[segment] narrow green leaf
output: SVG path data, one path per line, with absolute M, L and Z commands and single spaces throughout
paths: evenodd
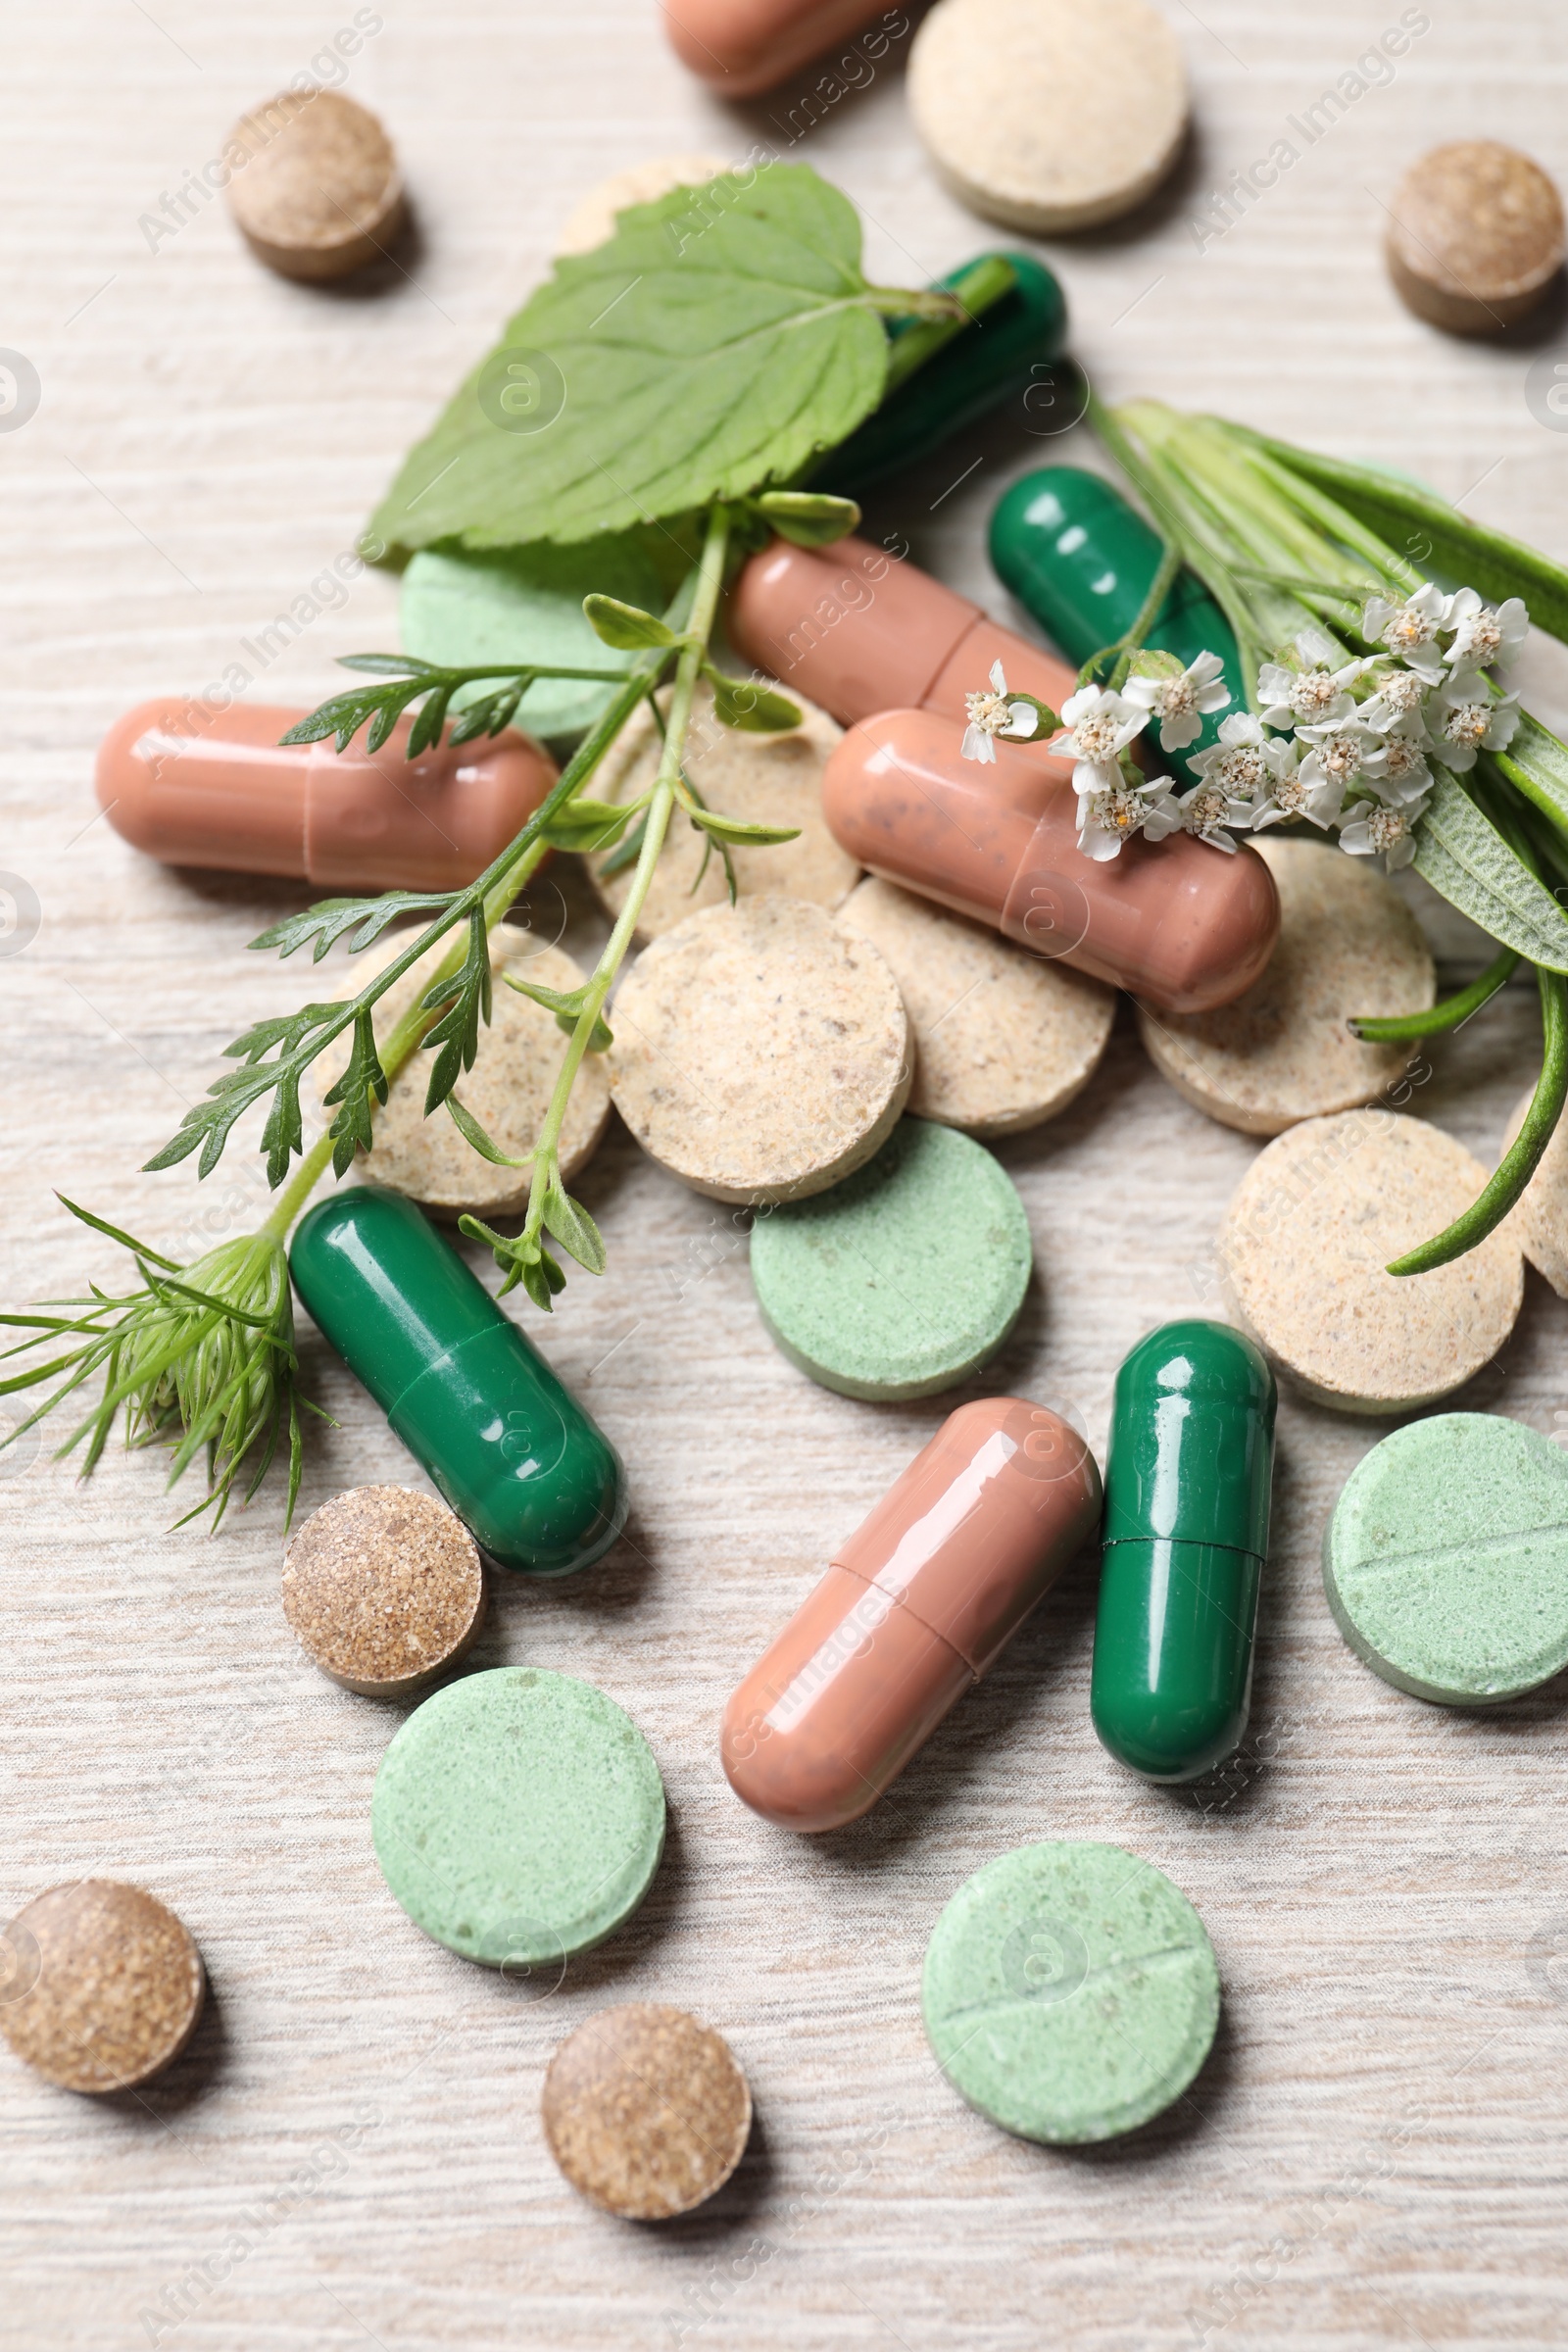
M 705 662 L 703 671 L 712 685 L 715 715 L 721 724 L 739 731 L 777 733 L 793 730 L 803 723 L 803 711 L 789 698 L 760 683 L 727 676 Z
M 720 843 L 738 846 L 774 846 L 799 837 L 799 829 L 771 827 L 740 820 L 704 808 L 697 808 L 690 811 L 691 822 Z
M 1551 971 L 1568 972 L 1568 915 L 1517 857 L 1456 780 L 1441 768 L 1431 804 L 1417 830 L 1416 869 L 1446 899 L 1492 937 Z
M 860 222 L 850 201 L 805 165 L 775 164 L 759 172 L 719 174 L 699 192 L 684 188 L 619 214 L 615 234 L 586 255 L 564 257 L 403 466 L 371 526 L 389 546 L 413 549 L 457 539 L 469 548 L 580 541 L 743 497 L 770 480 L 789 480 L 819 449 L 840 443 L 876 405 L 886 379 L 888 343 L 860 266 Z
M 521 980 L 504 969 L 501 975 L 508 985 L 553 1012 L 561 1028 L 569 1036 L 574 1032 L 585 1006 L 588 983 L 568 993 L 555 991 L 540 983 Z M 591 1053 L 605 1053 L 613 1043 L 612 1034 L 601 1015 L 596 1020 L 586 1050 Z
M 582 1204 L 571 1198 L 557 1180 L 547 1188 L 543 1212 L 545 1227 L 559 1244 L 590 1273 L 598 1275 L 604 1273 L 606 1262 L 605 1246 L 596 1224 Z
M 479 1122 L 461 1102 L 454 1092 L 445 1098 L 445 1107 L 466 1142 L 486 1160 L 495 1165 L 521 1169 L 531 1164 L 534 1155 L 531 1152 L 519 1157 L 513 1157 L 503 1152 Z
M 414 911 L 430 914 L 447 909 L 456 894 L 427 894 L 392 891 L 375 898 L 342 898 L 321 902 L 270 927 L 248 944 L 255 951 L 276 950 L 281 959 L 314 943 L 313 961 L 319 961 L 332 946 L 352 933 L 348 951 L 356 956 L 376 942 L 398 914 Z M 264 1024 L 246 1035 L 255 1036 Z
M 672 646 L 676 641 L 674 633 L 662 619 L 648 612 L 611 596 L 591 592 L 583 601 L 583 612 L 596 636 L 604 643 L 617 650 L 628 651 Z
M 555 848 L 578 854 L 592 854 L 611 845 L 622 832 L 637 810 L 635 802 L 624 807 L 581 798 L 568 803 L 542 828 L 541 837 Z
M 774 491 L 761 494 L 754 504 L 779 536 L 804 547 L 819 547 L 832 544 L 856 531 L 862 517 L 858 505 L 853 500 L 829 494 L 805 491 Z
M 1351 1016 L 1347 1023 L 1352 1034 L 1367 1042 L 1404 1042 L 1459 1028 L 1507 983 L 1522 958 L 1516 950 L 1505 947 L 1472 983 L 1424 1011 L 1395 1016 Z

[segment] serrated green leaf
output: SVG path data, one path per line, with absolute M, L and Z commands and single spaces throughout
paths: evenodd
M 451 906 L 454 894 L 423 894 L 392 891 L 374 899 L 335 899 L 321 902 L 270 927 L 248 944 L 255 951 L 276 950 L 282 959 L 314 942 L 313 960 L 318 962 L 333 945 L 350 934 L 349 952 L 357 956 L 375 942 L 397 915 L 407 912 L 436 913 Z M 232 1046 L 226 1051 L 232 1054 L 240 1049 Z
M 764 493 L 754 503 L 778 535 L 801 547 L 828 546 L 856 531 L 861 518 L 859 508 L 855 501 L 829 494 L 804 491 L 778 491 Z
M 1549 970 L 1568 973 L 1568 917 L 1550 894 L 1523 865 L 1486 816 L 1452 776 L 1441 768 L 1431 803 L 1417 829 L 1416 869 L 1449 902 L 1494 939 Z
M 598 1275 L 604 1273 L 606 1262 L 605 1246 L 595 1222 L 581 1203 L 573 1200 L 557 1181 L 547 1188 L 543 1214 L 545 1227 L 559 1244 L 590 1273 Z
M 803 711 L 789 698 L 760 683 L 726 676 L 706 663 L 704 673 L 712 685 L 714 713 L 721 724 L 738 731 L 777 733 L 792 731 L 803 723 Z
M 701 192 L 680 189 L 619 215 L 615 235 L 586 255 L 564 257 L 405 464 L 370 527 L 389 545 L 411 550 L 457 539 L 469 549 L 578 541 L 737 498 L 797 471 L 817 450 L 837 444 L 876 406 L 886 378 L 888 343 L 860 267 L 860 227 L 853 205 L 806 165 L 775 164 L 751 179 L 721 173 Z M 545 390 L 535 414 L 507 415 L 497 376 L 514 364 Z
M 651 612 L 611 596 L 591 592 L 583 600 L 583 612 L 595 634 L 603 643 L 617 650 L 630 651 L 673 646 L 677 641 L 675 635 L 665 622 Z

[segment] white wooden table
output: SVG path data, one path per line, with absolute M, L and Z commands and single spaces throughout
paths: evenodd
M 949 1404 L 860 1407 L 810 1386 L 765 1340 L 724 1213 L 666 1180 L 617 1132 L 583 1182 L 612 1250 L 604 1281 L 575 1280 L 540 1342 L 625 1451 L 637 1497 L 629 1540 L 568 1587 L 500 1589 L 477 1664 L 520 1659 L 589 1676 L 628 1707 L 654 1743 L 672 1800 L 670 1852 L 643 1914 L 541 2002 L 425 1940 L 390 1899 L 368 1838 L 369 1787 L 399 1712 L 335 1690 L 301 1660 L 279 1610 L 280 1505 L 272 1492 L 217 1537 L 172 1533 L 155 1462 L 113 1455 L 86 1489 L 38 1447 L 0 1457 L 5 1658 L 0 1909 L 89 1869 L 141 1880 L 179 1909 L 208 1956 L 215 1997 L 192 2052 L 148 2093 L 91 2104 L 48 2088 L 0 2052 L 0 2339 L 10 2346 L 310 2352 L 331 2345 L 969 2352 L 1560 2345 L 1568 2336 L 1568 1958 L 1561 1690 L 1483 1717 L 1422 1707 L 1362 1671 L 1333 1629 L 1316 1566 L 1325 1513 L 1380 1427 L 1287 1402 L 1251 1739 L 1226 1781 L 1198 1794 L 1147 1788 L 1110 1764 L 1087 1720 L 1093 1567 L 1085 1560 L 866 1824 L 810 1843 L 766 1829 L 730 1797 L 716 1760 L 726 1691 Z M 2 1291 L 11 1305 L 121 1270 L 53 1204 L 55 1186 L 180 1256 L 257 1221 L 261 1180 L 239 1152 L 208 1183 L 136 1175 L 251 1016 L 296 1003 L 309 975 L 242 950 L 300 891 L 158 870 L 93 819 L 92 749 L 128 702 L 249 664 L 258 698 L 307 704 L 332 687 L 336 654 L 395 643 L 394 584 L 369 574 L 265 666 L 244 649 L 350 546 L 400 455 L 543 269 L 559 222 L 597 177 L 664 150 L 786 145 L 795 94 L 726 111 L 665 52 L 651 1 L 384 1 L 347 86 L 381 111 L 405 158 L 421 230 L 407 270 L 349 294 L 289 287 L 253 266 L 217 202 L 163 237 L 142 225 L 249 104 L 304 69 L 353 12 L 81 0 L 10 13 L 0 83 L 4 342 L 37 368 L 38 414 L 0 443 L 6 539 L 1 864 L 37 896 L 37 936 L 3 960 Z M 1191 56 L 1199 122 L 1190 163 L 1144 219 L 1047 252 L 1070 289 L 1075 348 L 1112 397 L 1145 391 L 1409 467 L 1474 512 L 1568 553 L 1567 445 L 1531 415 L 1523 379 L 1540 347 L 1444 341 L 1393 301 L 1378 257 L 1382 208 L 1406 161 L 1446 135 L 1501 134 L 1566 177 L 1565 22 L 1555 0 L 1437 0 L 1391 85 L 1369 90 L 1227 233 L 1200 243 L 1190 219 L 1398 17 L 1396 6 L 1165 0 Z M 1187 2100 L 1131 2143 L 1069 2156 L 1010 2140 L 962 2107 L 929 2061 L 916 2008 L 919 1957 L 940 1905 L 991 1854 L 1048 1835 L 1119 1840 L 1167 1870 L 1203 1911 L 1226 1984 L 1220 2045 Z M 1211 1304 L 1204 1252 L 1253 1144 L 1204 1121 L 1158 1082 L 1125 1022 L 1092 1090 L 1059 1121 L 1002 1150 L 1035 1228 L 1039 1285 L 988 1386 L 1075 1401 L 1102 1445 L 1113 1366 L 1151 1322 Z M 760 2120 L 742 2173 L 705 2213 L 658 2232 L 612 2224 L 565 2188 L 541 2141 L 538 2087 L 556 2041 L 596 2006 L 631 1996 L 684 2003 L 725 2031 L 752 2077 Z M 906 121 L 898 53 L 795 145 L 863 206 L 873 275 L 915 282 L 1000 241 L 938 190 Z M 935 570 L 1007 612 L 982 556 L 985 515 L 1007 478 L 1088 445 L 1004 427 L 963 441 L 877 506 Z M 1437 1053 L 1418 1108 L 1490 1158 L 1537 1050 L 1534 999 L 1521 989 Z M 1566 1310 L 1534 1276 L 1514 1341 L 1461 1401 L 1568 1429 Z M 314 1342 L 305 1374 L 342 1425 L 313 1447 L 305 1506 L 349 1484 L 416 1475 L 368 1401 Z M 1564 667 L 1532 656 L 1537 703 L 1562 713 Z

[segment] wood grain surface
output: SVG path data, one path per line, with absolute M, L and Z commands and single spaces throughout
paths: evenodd
M 862 1826 L 806 1842 L 751 1819 L 721 1781 L 715 1732 L 724 1695 L 954 1398 L 898 1408 L 851 1404 L 796 1375 L 762 1334 L 731 1216 L 662 1176 L 616 1127 L 581 1183 L 611 1247 L 605 1279 L 576 1278 L 539 1342 L 625 1452 L 636 1496 L 630 1535 L 605 1565 L 564 1588 L 502 1585 L 474 1664 L 521 1660 L 591 1677 L 629 1709 L 655 1747 L 672 1803 L 669 1853 L 642 1915 L 555 1987 L 515 1986 L 428 1943 L 391 1901 L 368 1838 L 371 1779 L 401 1711 L 334 1689 L 295 1649 L 280 1608 L 281 1504 L 271 1490 L 216 1537 L 172 1533 L 156 1462 L 113 1453 L 85 1488 L 36 1444 L 0 1457 L 5 1668 L 0 1907 L 90 1870 L 143 1882 L 188 1922 L 212 1971 L 212 2006 L 186 2058 L 145 2094 L 90 2103 L 47 2087 L 0 2051 L 0 2340 L 12 2346 L 305 2352 L 339 2346 L 1034 2352 L 1558 2346 L 1568 2340 L 1568 1939 L 1562 1689 L 1484 1714 L 1427 1708 L 1376 1681 L 1345 1649 L 1323 1601 L 1317 1546 L 1338 1488 L 1383 1428 L 1287 1401 L 1252 1732 L 1230 1772 L 1197 1792 L 1148 1788 L 1111 1765 L 1087 1718 L 1094 1573 L 1086 1559 Z M 407 166 L 419 241 L 371 286 L 315 292 L 258 269 L 216 201 L 162 237 L 143 225 L 249 105 L 304 70 L 352 14 L 161 0 L 8 10 L 0 102 L 5 342 L 38 371 L 38 413 L 0 440 L 5 544 L 0 861 L 39 907 L 1 955 L 0 1290 L 8 1306 L 122 1272 L 53 1202 L 55 1186 L 179 1257 L 258 1220 L 265 1188 L 241 1149 L 209 1181 L 137 1175 L 246 1021 L 311 992 L 310 974 L 243 951 L 303 891 L 156 868 L 93 817 L 97 737 L 131 701 L 248 665 L 254 698 L 304 705 L 331 688 L 336 654 L 396 644 L 393 583 L 331 576 L 403 451 L 544 269 L 558 225 L 596 178 L 665 150 L 771 148 L 812 160 L 862 205 L 873 275 L 910 283 L 1004 241 L 939 190 L 906 120 L 900 43 L 845 96 L 719 105 L 667 53 L 652 0 L 386 0 L 345 85 L 383 115 Z M 1207 191 L 1260 155 L 1399 18 L 1398 0 L 1164 0 L 1192 63 L 1198 128 L 1176 183 L 1133 222 L 1045 250 L 1069 287 L 1074 347 L 1112 397 L 1146 391 L 1413 470 L 1473 513 L 1568 555 L 1568 442 L 1531 409 L 1527 371 L 1568 338 L 1559 316 L 1500 346 L 1449 341 L 1403 313 L 1382 273 L 1383 208 L 1407 162 L 1442 137 L 1500 135 L 1568 177 L 1568 27 L 1557 0 L 1428 0 L 1430 26 L 1223 235 L 1193 231 Z M 988 1856 L 1044 1837 L 1109 1838 L 1151 1858 L 1200 1905 L 1224 1974 L 1222 2035 L 1188 2098 L 1129 2143 L 1069 2155 L 1012 2141 L 965 2109 L 932 2067 L 917 2015 L 918 1963 L 938 1909 Z M 1054 1124 L 1000 1148 L 1034 1226 L 1039 1276 L 1015 1338 L 980 1386 L 1074 1402 L 1102 1446 L 1114 1365 L 1152 1321 L 1215 1304 L 1209 1250 L 1220 1211 L 1257 1147 L 1189 1109 L 1149 1067 L 1125 1013 L 1097 1081 Z M 751 2076 L 759 2124 L 741 2171 L 708 2210 L 662 2230 L 619 2225 L 575 2198 L 547 2154 L 537 2105 L 550 2052 L 599 2005 L 674 2001 L 720 2029 Z M 1032 417 L 970 436 L 878 501 L 871 522 L 1007 618 L 982 546 L 994 496 L 1027 466 L 1095 451 Z M 1436 1053 L 1413 1105 L 1491 1160 L 1539 1045 L 1533 995 L 1520 988 Z M 1568 1433 L 1568 1310 L 1534 1275 L 1514 1341 L 1459 1401 Z M 368 1400 L 312 1336 L 306 1384 L 339 1422 L 313 1446 L 304 1500 L 416 1473 Z M 589 941 L 587 900 L 541 887 L 540 927 Z M 1533 653 L 1532 698 L 1561 719 L 1564 666 Z M 1435 916 L 1446 970 L 1475 969 L 1474 939 Z M 259 634 L 290 608 L 307 618 L 270 662 Z

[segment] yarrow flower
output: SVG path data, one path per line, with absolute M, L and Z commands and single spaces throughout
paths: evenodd
M 1334 670 L 1322 664 L 1298 671 L 1276 662 L 1264 663 L 1259 670 L 1258 687 L 1263 724 L 1286 729 L 1298 725 L 1326 725 L 1349 714 L 1355 706 L 1348 690 L 1371 664 L 1359 658 Z
M 1399 734 L 1419 737 L 1424 733 L 1426 698 L 1432 690 L 1431 682 L 1418 672 L 1407 669 L 1393 669 L 1384 676 L 1373 695 L 1358 708 L 1361 722 L 1385 735 Z
M 1070 731 L 1062 752 L 1075 760 L 1074 788 L 1081 794 L 1104 791 L 1120 781 L 1119 760 L 1122 752 L 1148 723 L 1149 712 L 1122 696 L 1092 685 L 1079 689 L 1062 707 L 1062 724 Z
M 1437 635 L 1450 625 L 1451 600 L 1430 581 L 1401 604 L 1379 596 L 1367 600 L 1360 629 L 1367 642 L 1385 644 L 1391 652 L 1434 684 L 1442 680 L 1442 659 L 1437 649 Z
M 1184 670 L 1173 676 L 1129 676 L 1123 691 L 1125 701 L 1139 706 L 1160 720 L 1159 739 L 1161 749 L 1168 753 L 1183 750 L 1200 736 L 1203 717 L 1227 706 L 1232 699 L 1229 688 L 1220 683 L 1223 665 L 1220 656 L 1205 650 Z
M 1078 850 L 1097 863 L 1110 860 L 1118 855 L 1123 843 L 1147 828 L 1151 839 L 1158 840 L 1175 826 L 1165 820 L 1174 808 L 1174 801 L 1163 778 L 1141 788 L 1133 788 L 1114 770 L 1078 792 Z
M 1152 822 L 1147 829 L 1152 839 L 1159 839 L 1164 831 L 1182 830 L 1231 855 L 1238 846 L 1229 828 L 1248 829 L 1253 820 L 1250 803 L 1230 794 L 1219 784 L 1205 778 L 1181 796 L 1171 796 L 1175 807 L 1172 821 L 1162 824 L 1159 833 Z
M 1444 660 L 1454 669 L 1489 668 L 1517 650 L 1529 633 L 1529 612 L 1523 600 L 1512 597 L 1494 610 L 1485 605 L 1475 588 L 1463 587 L 1448 601 L 1448 623 L 1456 632 Z
M 1318 777 L 1308 778 L 1302 773 L 1302 752 L 1300 744 L 1277 739 L 1264 745 L 1262 756 L 1268 773 L 1253 795 L 1250 825 L 1255 832 L 1276 823 L 1303 817 L 1322 830 L 1327 830 L 1342 809 L 1344 792 Z
M 1519 724 L 1519 697 L 1513 693 L 1494 698 L 1485 677 L 1474 671 L 1453 675 L 1439 696 L 1434 732 L 1435 750 L 1443 764 L 1454 772 L 1465 772 L 1474 766 L 1480 749 L 1497 750 L 1506 749 Z
M 1032 703 L 1009 700 L 1001 660 L 992 665 L 989 692 L 971 692 L 966 697 L 967 725 L 960 748 L 962 757 L 984 763 L 996 761 L 994 737 L 1000 734 L 1015 740 L 1028 740 L 1036 732 L 1037 714 Z
M 1340 829 L 1340 846 L 1351 855 L 1381 855 L 1390 873 L 1411 863 L 1416 854 L 1413 827 L 1427 806 L 1424 801 L 1410 807 L 1394 808 L 1358 802 Z
M 1372 777 L 1381 798 L 1394 806 L 1406 805 L 1430 791 L 1433 782 L 1426 747 L 1404 736 L 1393 735 L 1384 739 L 1374 758 L 1366 762 L 1364 771 Z

